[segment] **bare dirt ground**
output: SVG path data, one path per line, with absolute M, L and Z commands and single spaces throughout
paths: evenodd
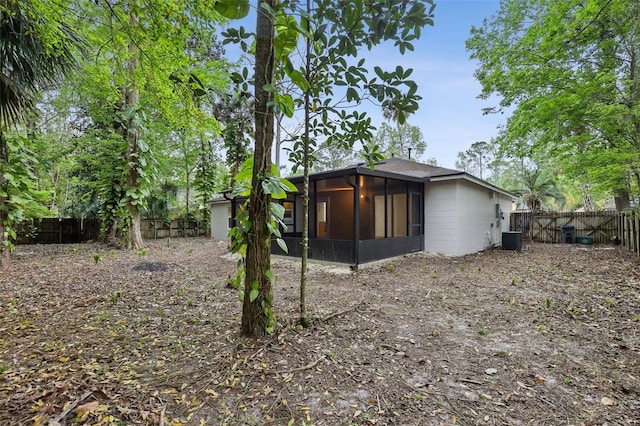
M 234 273 L 236 261 L 228 255 L 225 243 L 202 239 L 149 241 L 147 253 L 113 250 L 99 244 L 22 246 L 13 254 L 13 269 L 0 275 L 0 425 L 146 424 L 161 425 L 447 425 L 521 424 L 640 425 L 640 260 L 621 247 L 533 244 L 521 253 L 497 250 L 456 258 L 420 253 L 363 267 L 355 274 L 343 266 L 313 264 L 310 273 L 308 297 L 314 321 L 309 329 L 297 329 L 299 263 L 275 258 L 275 309 L 279 325 L 272 337 L 253 341 L 239 336 L 241 308 L 237 291 L 226 287 L 227 276 Z

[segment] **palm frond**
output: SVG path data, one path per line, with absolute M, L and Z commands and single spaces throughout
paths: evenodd
M 33 18 L 26 12 L 30 1 L 14 1 L 8 0 L 0 11 L 0 125 L 12 125 L 22 120 L 34 110 L 38 95 L 46 86 L 58 83 L 62 77 L 76 67 L 77 63 L 74 47 L 82 45 L 80 39 L 67 24 L 60 22 L 48 22 L 43 18 Z M 44 41 L 41 35 L 42 28 L 54 26 L 60 40 L 54 43 Z

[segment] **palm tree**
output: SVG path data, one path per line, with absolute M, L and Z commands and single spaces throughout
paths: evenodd
M 524 169 L 519 177 L 519 187 L 513 191 L 517 196 L 518 194 L 531 211 L 536 212 L 542 211 L 543 204 L 549 199 L 553 199 L 559 202 L 564 202 L 564 198 L 558 189 L 552 177 L 547 176 L 538 168 L 533 169 Z
M 11 193 L 8 179 L 3 175 L 8 172 L 10 149 L 5 137 L 7 129 L 25 122 L 36 110 L 36 102 L 41 91 L 56 83 L 77 64 L 73 50 L 81 44 L 79 39 L 67 24 L 59 22 L 42 15 L 45 6 L 35 0 L 5 0 L 0 8 L 0 170 L 4 172 L 0 174 L 0 200 L 0 269 L 8 267 L 10 243 L 7 236 L 10 225 Z M 51 4 L 46 7 L 57 7 Z

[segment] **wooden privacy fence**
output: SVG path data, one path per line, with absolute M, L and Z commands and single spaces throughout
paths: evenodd
M 593 238 L 593 243 L 612 243 L 614 236 L 620 238 L 621 234 L 619 227 L 621 214 L 616 212 L 600 211 L 598 212 L 570 212 L 548 213 L 514 212 L 510 213 L 510 231 L 522 231 L 522 238 L 530 241 L 549 243 L 559 243 L 564 242 L 563 227 L 573 226 L 576 237 L 589 236 Z
M 174 220 L 168 221 L 162 220 L 146 219 L 141 221 L 141 232 L 143 239 L 156 239 L 172 237 L 185 237 L 208 236 L 210 231 L 205 221 L 187 220 Z
M 20 223 L 17 227 L 17 244 L 45 244 L 54 243 L 61 244 L 78 243 L 98 240 L 100 236 L 100 220 L 87 220 L 68 218 L 44 218 Z M 143 239 L 157 239 L 171 237 L 186 237 L 209 236 L 209 229 L 205 221 L 185 220 L 174 220 L 170 221 L 149 219 L 142 219 L 141 224 L 141 232 Z
M 100 224 L 98 220 L 89 219 L 61 218 L 44 218 L 22 222 L 16 227 L 17 239 L 17 244 L 44 244 L 55 243 L 60 244 L 79 243 L 98 239 L 100 231 Z
M 636 211 L 625 213 L 619 213 L 617 220 L 619 233 L 618 236 L 620 243 L 629 249 L 640 255 L 640 214 Z

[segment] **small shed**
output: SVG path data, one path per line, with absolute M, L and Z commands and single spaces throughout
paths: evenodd
M 479 251 L 500 244 L 502 232 L 508 231 L 508 214 L 512 209 L 514 195 L 462 171 L 434 166 L 400 158 L 391 158 L 375 164 L 373 169 L 364 163 L 310 175 L 309 258 L 347 263 L 354 265 L 413 252 L 426 251 L 452 255 L 462 255 Z M 282 232 L 291 256 L 301 256 L 302 210 L 302 177 L 293 177 L 289 180 L 297 186 L 299 192 L 289 194 L 288 199 L 279 201 L 284 205 L 287 229 Z M 223 228 L 228 231 L 240 201 L 221 198 L 217 207 L 212 202 L 212 235 L 219 235 Z M 272 245 L 272 253 L 284 254 L 276 243 Z
M 228 233 L 232 226 L 232 200 L 224 197 L 225 196 L 220 196 L 209 201 L 211 218 L 210 222 L 211 230 L 211 237 L 216 240 L 224 240 L 228 238 Z

